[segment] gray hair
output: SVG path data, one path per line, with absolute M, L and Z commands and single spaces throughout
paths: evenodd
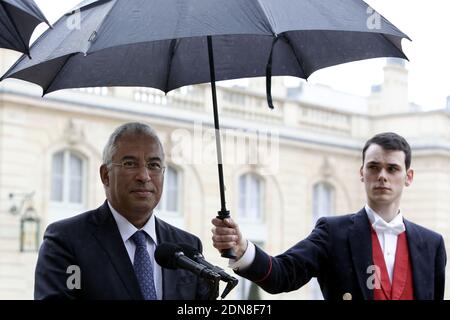
M 150 126 L 146 124 L 137 122 L 129 122 L 131 123 L 126 123 L 116 128 L 109 138 L 107 143 L 104 148 L 102 156 L 103 164 L 108 165 L 112 162 L 112 158 L 117 150 L 117 143 L 119 139 L 125 135 L 144 135 L 155 139 L 159 145 L 161 149 L 163 156 L 162 162 L 164 160 L 164 150 L 161 142 L 155 130 Z

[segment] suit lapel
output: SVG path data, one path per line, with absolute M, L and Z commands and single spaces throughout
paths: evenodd
M 137 300 L 143 300 L 140 290 L 139 285 L 136 278 L 133 267 L 117 226 L 117 225 L 106 201 L 95 214 L 93 223 L 97 225 L 94 235 L 107 253 L 115 269 L 127 290 L 131 298 Z
M 359 285 L 363 296 L 367 300 L 373 300 L 373 290 L 369 290 L 367 283 L 368 277 L 371 275 L 367 273 L 368 267 L 373 264 L 371 238 L 369 221 L 366 213 L 364 209 L 362 209 L 353 217 L 354 225 L 349 229 L 349 233 L 348 237 L 351 250 L 351 255 Z
M 408 242 L 409 252 L 412 268 L 414 287 L 414 297 L 418 300 L 430 299 L 432 295 L 430 290 L 433 286 L 433 278 L 434 270 L 430 269 L 431 264 L 429 262 L 430 260 L 428 247 L 421 234 L 415 225 L 404 218 L 404 221 Z
M 168 300 L 179 299 L 180 295 L 177 291 L 177 286 L 178 274 L 177 270 L 172 270 L 164 268 L 161 268 L 162 272 L 163 292 L 163 299 Z M 155 217 L 156 231 L 157 236 L 158 240 L 158 244 L 165 242 L 176 242 L 176 240 L 172 237 L 169 229 L 166 224 L 159 219 Z

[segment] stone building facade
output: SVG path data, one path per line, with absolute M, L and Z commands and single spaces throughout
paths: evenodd
M 402 64 L 390 60 L 385 67 L 385 80 L 367 97 L 353 96 L 318 85 L 308 85 L 287 89 L 274 78 L 274 110 L 268 110 L 263 88 L 264 79 L 251 80 L 248 87 L 218 87 L 221 125 L 223 129 L 224 166 L 227 206 L 247 236 L 273 254 L 280 253 L 308 235 L 319 216 L 355 212 L 365 205 L 364 187 L 359 180 L 358 171 L 361 164 L 361 147 L 370 136 L 383 131 L 394 131 L 406 137 L 413 147 L 413 167 L 416 172 L 414 184 L 405 190 L 401 209 L 407 218 L 443 234 L 448 248 L 450 241 L 450 110 L 425 111 L 408 101 L 408 72 Z M 28 239 L 24 246 L 33 247 L 33 229 L 21 231 L 21 218 L 32 211 L 40 220 L 38 235 L 41 242 L 44 229 L 49 223 L 101 205 L 104 200 L 104 193 L 99 176 L 102 149 L 110 133 L 120 124 L 131 121 L 143 121 L 152 125 L 158 132 L 166 150 L 167 165 L 164 194 L 156 215 L 199 236 L 204 244 L 204 255 L 212 262 L 223 267 L 227 264 L 211 245 L 211 219 L 220 208 L 210 90 L 209 84 L 179 89 L 166 95 L 154 89 L 140 88 L 103 88 L 59 91 L 42 98 L 40 88 L 20 81 L 6 80 L 0 84 L 0 299 L 32 299 L 33 275 L 37 254 L 34 250 L 20 252 L 21 235 Z M 312 283 L 297 291 L 279 295 L 257 292 L 262 299 L 310 299 L 321 298 L 316 284 Z M 242 281 L 229 298 L 245 299 L 252 291 L 248 282 Z M 0 57 L 2 71 L 15 59 L 14 55 L 1 52 Z

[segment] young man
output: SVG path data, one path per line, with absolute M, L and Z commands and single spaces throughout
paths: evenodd
M 381 133 L 368 140 L 363 149 L 360 177 L 365 186 L 367 203 L 358 213 L 342 216 L 321 218 L 312 232 L 306 239 L 298 243 L 281 255 L 273 257 L 243 238 L 238 226 L 232 219 L 223 220 L 213 219 L 213 244 L 219 250 L 233 247 L 237 255 L 237 260 L 230 266 L 240 275 L 256 283 L 265 290 L 271 293 L 287 292 L 298 289 L 305 284 L 313 277 L 317 277 L 325 299 L 336 300 L 364 299 L 385 300 L 410 299 L 442 300 L 444 296 L 446 253 L 442 236 L 405 219 L 400 210 L 400 204 L 403 188 L 409 186 L 413 181 L 414 171 L 410 168 L 411 160 L 411 148 L 404 138 L 394 133 Z
M 35 277 L 35 299 L 144 299 L 148 300 L 165 299 L 208 299 L 210 293 L 206 284 L 189 271 L 163 269 L 155 263 L 154 254 L 156 245 L 163 242 L 186 243 L 201 251 L 202 244 L 196 236 L 174 227 L 155 217 L 152 212 L 160 200 L 164 181 L 164 152 L 160 141 L 153 129 L 146 124 L 136 123 L 127 123 L 117 128 L 110 137 L 103 151 L 103 163 L 100 168 L 100 175 L 105 191 L 107 200 L 99 208 L 53 224 L 47 228 L 39 254 Z

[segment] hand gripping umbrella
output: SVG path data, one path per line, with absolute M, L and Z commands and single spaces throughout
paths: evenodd
M 48 21 L 33 0 L 0 0 L 0 47 L 10 49 L 21 52 L 29 56 L 29 41 L 36 26 L 43 22 L 50 26 Z
M 288 75 L 305 79 L 318 69 L 352 61 L 380 57 L 393 57 L 406 58 L 402 51 L 401 40 L 408 37 L 361 0 L 180 0 L 89 0 L 80 4 L 77 9 L 66 14 L 35 42 L 30 50 L 34 60 L 20 58 L 3 77 L 16 78 L 32 82 L 41 86 L 45 94 L 59 89 L 102 86 L 136 86 L 157 88 L 165 92 L 187 85 L 211 82 L 216 140 L 221 206 L 218 217 L 224 219 L 230 215 L 226 207 L 215 81 L 248 77 L 266 76 L 268 105 L 272 107 L 270 88 L 271 75 Z M 76 16 L 79 26 L 75 29 L 70 21 Z M 223 257 L 233 257 L 233 252 L 222 252 Z

